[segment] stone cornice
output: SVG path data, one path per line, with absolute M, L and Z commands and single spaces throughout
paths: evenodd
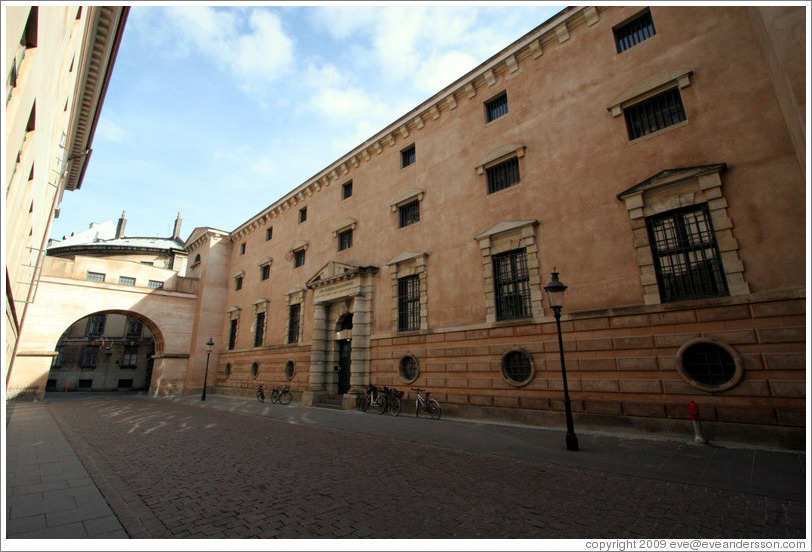
M 343 183 L 347 178 L 347 163 L 356 168 L 359 163 L 371 161 L 389 147 L 402 147 L 406 145 L 397 143 L 410 138 L 414 141 L 413 133 L 423 129 L 425 125 L 442 120 L 442 116 L 457 107 L 460 101 L 470 100 L 476 96 L 479 90 L 493 86 L 503 74 L 521 70 L 522 65 L 542 57 L 544 47 L 554 43 L 562 43 L 572 38 L 573 31 L 583 24 L 594 25 L 605 7 L 581 6 L 569 6 L 424 102 L 386 127 L 378 133 L 343 156 L 234 230 L 232 234 L 234 239 L 240 239 L 255 229 L 295 206 L 309 196 L 336 182 Z

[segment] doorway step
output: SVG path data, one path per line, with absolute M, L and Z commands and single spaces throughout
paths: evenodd
M 316 401 L 313 406 L 323 408 L 342 410 L 344 409 L 342 402 L 344 396 L 340 394 L 332 394 L 330 395 L 324 395 L 320 397 Z

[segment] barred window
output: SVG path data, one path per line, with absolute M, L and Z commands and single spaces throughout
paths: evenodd
M 502 190 L 519 183 L 520 181 L 519 162 L 517 156 L 486 169 L 488 184 L 488 193 L 490 194 Z
M 414 355 L 409 355 L 401 358 L 399 365 L 399 375 L 401 379 L 408 383 L 416 380 L 419 374 L 419 364 L 417 359 Z
M 486 111 L 486 121 L 490 122 L 508 113 L 508 103 L 507 94 L 504 93 L 485 103 Z
M 120 275 L 118 284 L 123 285 L 134 286 L 136 281 L 136 279 L 132 277 L 121 276 Z
M 254 342 L 254 346 L 257 347 L 262 346 L 263 342 L 264 335 L 265 317 L 265 312 L 260 312 L 256 314 L 256 320 Z
M 342 251 L 352 247 L 353 243 L 353 232 L 352 228 L 347 230 L 339 233 L 338 236 L 338 250 Z
M 237 332 L 238 324 L 238 319 L 232 319 L 230 322 L 229 340 L 228 347 L 229 350 L 233 350 L 236 345 Z
M 624 113 L 630 141 L 686 120 L 686 115 L 679 90 L 675 87 L 640 102 L 624 109 Z
M 411 275 L 398 278 L 398 331 L 411 331 L 420 329 L 420 284 L 419 275 Z
M 162 281 L 150 280 L 148 282 L 148 287 L 152 289 L 163 289 L 163 287 L 164 283 Z
M 301 319 L 301 303 L 291 304 L 289 310 L 288 339 L 288 343 L 299 343 L 299 338 Z
M 399 227 L 404 227 L 420 221 L 420 207 L 419 200 L 415 200 L 398 207 L 399 219 Z
M 527 263 L 526 248 L 520 248 L 493 256 L 496 316 L 496 320 L 509 320 L 531 317 L 530 278 Z
M 615 29 L 614 34 L 618 53 L 625 51 L 635 45 L 640 43 L 656 34 L 656 32 L 650 11 L 647 10 L 639 16 Z
M 720 256 L 718 249 L 707 206 L 703 204 L 669 212 L 647 219 L 647 225 L 661 298 L 663 302 L 714 296 L 727 295 L 728 291 Z
M 342 200 L 351 197 L 353 194 L 353 183 L 354 182 L 350 181 L 342 185 Z
M 415 146 L 413 145 L 401 151 L 401 166 L 402 168 L 410 165 L 416 162 L 416 153 Z
M 90 281 L 104 282 L 105 280 L 105 274 L 96 272 L 88 271 L 86 275 L 86 279 Z
M 512 350 L 505 354 L 502 359 L 502 372 L 504 377 L 511 383 L 518 385 L 526 383 L 530 380 L 533 374 L 533 368 L 531 359 L 526 352 L 519 350 Z

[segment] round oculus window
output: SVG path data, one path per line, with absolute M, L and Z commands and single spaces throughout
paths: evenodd
M 682 376 L 692 385 L 703 390 L 714 392 L 730 389 L 739 383 L 743 374 L 741 358 L 732 347 L 717 341 L 705 339 L 697 339 L 685 343 L 677 353 L 677 365 Z
M 401 359 L 399 365 L 399 377 L 406 382 L 411 382 L 418 378 L 419 372 L 419 364 L 417 358 L 411 354 Z
M 504 378 L 513 385 L 520 386 L 530 382 L 534 373 L 532 358 L 525 351 L 516 349 L 506 352 L 502 358 L 502 373 Z
M 285 370 L 285 375 L 286 379 L 290 380 L 294 377 L 295 371 L 295 365 L 293 361 L 289 361 L 286 363 Z
M 255 361 L 251 366 L 251 374 L 253 378 L 257 378 L 259 371 L 259 364 Z

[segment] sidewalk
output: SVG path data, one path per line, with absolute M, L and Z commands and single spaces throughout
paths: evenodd
M 445 419 L 438 421 L 416 417 L 406 409 L 396 418 L 386 415 L 303 407 L 295 403 L 285 406 L 241 398 L 210 395 L 204 403 L 198 396 L 159 398 L 135 395 L 106 394 L 103 400 L 135 399 L 152 402 L 158 409 L 162 402 L 235 414 L 268 417 L 296 425 L 306 425 L 488 455 L 501 456 L 655 480 L 686 484 L 799 502 L 798 507 L 803 511 L 807 485 L 804 453 L 733 446 L 699 445 L 687 440 L 648 438 L 576 430 L 581 450 L 574 452 L 565 450 L 563 429 L 548 429 L 512 424 Z M 6 501 L 6 538 L 128 538 L 128 534 L 113 512 L 91 477 L 101 480 L 105 477 L 95 466 L 83 466 L 49 410 L 49 405 L 64 401 L 99 400 L 100 394 L 48 395 L 44 402 L 7 404 Z

